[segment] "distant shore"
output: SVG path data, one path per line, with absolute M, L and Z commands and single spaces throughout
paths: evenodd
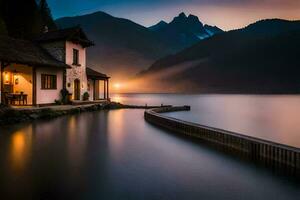
M 115 95 L 119 95 L 123 94 L 127 95 L 138 94 L 149 94 L 147 95 L 153 94 L 162 95 L 160 94 L 169 95 L 300 95 L 300 91 L 295 91 L 287 92 L 289 91 L 283 92 L 271 92 L 273 91 L 267 92 L 249 92 L 243 91 L 245 92 L 223 91 L 214 91 L 208 92 L 210 91 L 195 92 L 181 91 L 183 92 L 178 91 L 180 92 L 130 92 L 114 93 L 111 94 Z

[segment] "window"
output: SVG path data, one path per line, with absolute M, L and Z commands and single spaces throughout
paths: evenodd
M 42 73 L 41 78 L 42 89 L 57 89 L 57 79 L 56 75 L 49 75 L 43 74 Z
M 75 49 L 73 49 L 73 65 L 79 65 L 79 50 Z

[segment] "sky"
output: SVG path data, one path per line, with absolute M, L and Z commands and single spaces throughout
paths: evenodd
M 162 20 L 170 22 L 173 17 L 178 15 L 181 12 L 197 15 L 202 22 L 208 24 L 217 26 L 225 30 L 229 30 L 243 27 L 260 19 L 273 18 L 278 18 L 294 20 L 300 19 L 300 0 L 48 0 L 48 3 L 51 9 L 52 14 L 55 19 L 60 17 L 82 15 L 98 11 L 103 11 L 114 16 L 119 17 L 126 18 L 145 26 L 150 26 Z

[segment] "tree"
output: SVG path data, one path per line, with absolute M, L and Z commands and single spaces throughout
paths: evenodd
M 0 18 L 0 35 L 7 35 L 7 31 L 5 22 L 1 19 L 3 18 Z
M 57 27 L 54 21 L 53 20 L 52 16 L 51 11 L 46 0 L 40 0 L 39 7 L 39 9 L 41 16 L 43 24 L 43 27 L 46 26 L 50 29 L 48 30 L 56 30 L 57 28 Z
M 0 19 L 0 31 L 5 33 L 5 29 L 9 36 L 17 38 L 26 39 L 32 39 L 41 33 L 46 25 L 50 30 L 55 30 L 56 26 L 52 18 L 50 10 L 46 0 L 40 0 L 39 4 L 34 0 L 0 0 L 0 17 L 3 21 L 2 23 Z
M 13 37 L 20 38 L 30 39 L 40 33 L 41 27 L 41 22 L 39 16 L 38 8 L 36 3 L 35 0 L 2 0 L 1 11 L 2 18 L 5 22 L 8 34 Z

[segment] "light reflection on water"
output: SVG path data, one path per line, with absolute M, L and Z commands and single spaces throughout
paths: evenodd
M 30 135 L 25 134 L 22 132 L 19 131 L 14 134 L 13 135 L 11 139 L 11 162 L 12 168 L 14 168 L 16 172 L 22 170 L 24 166 L 27 163 L 25 163 L 28 158 L 29 149 L 31 146 L 30 144 L 31 140 Z
M 289 199 L 297 199 L 300 194 L 300 181 L 277 175 L 264 169 L 239 160 L 189 140 L 177 137 L 154 127 L 145 122 L 143 118 L 143 110 L 114 110 L 86 113 L 62 117 L 52 120 L 1 127 L 0 142 L 0 189 L 1 199 L 149 199 L 153 200 L 168 199 Z
M 146 104 L 151 105 L 169 104 L 174 105 L 191 105 L 191 112 L 180 112 L 168 113 L 165 115 L 205 125 L 219 128 L 269 140 L 280 143 L 286 144 L 291 146 L 300 147 L 300 95 L 201 95 L 153 94 L 119 94 L 115 95 L 112 95 L 112 99 L 127 104 L 137 104 L 142 105 Z

